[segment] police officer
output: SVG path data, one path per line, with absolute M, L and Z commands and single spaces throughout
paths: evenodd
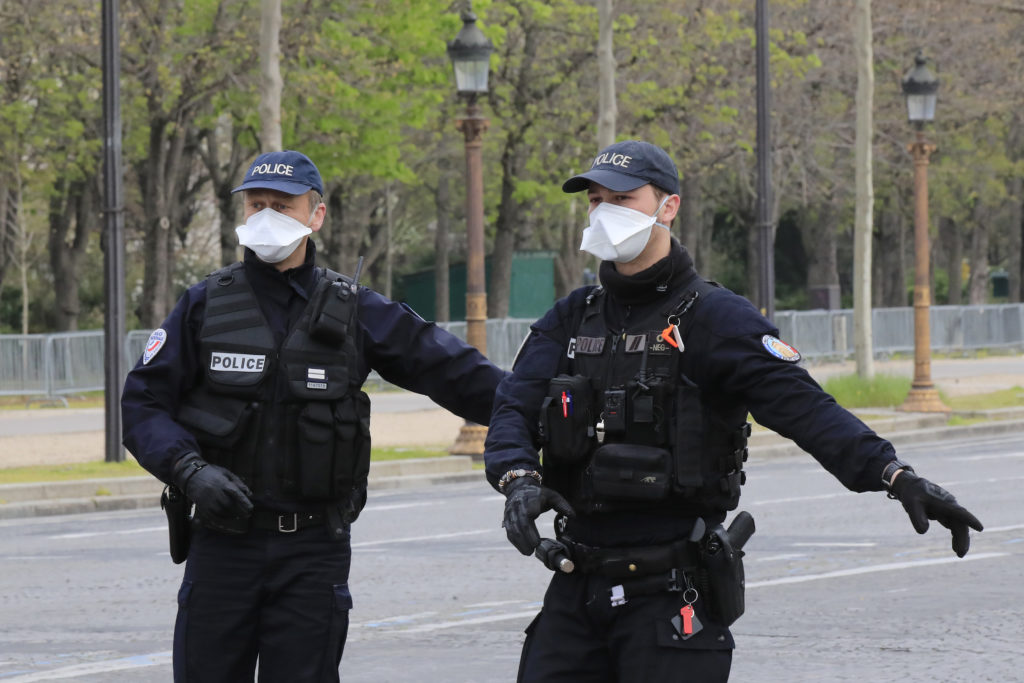
M 951 529 L 953 550 L 962 557 L 969 548 L 969 526 L 980 531 L 983 526 L 946 491 L 921 477 L 897 458 L 892 445 L 834 402 L 797 363 L 801 356 L 747 300 L 698 276 L 688 251 L 670 236 L 669 226 L 679 208 L 677 169 L 665 151 L 646 142 L 624 141 L 602 149 L 589 170 L 564 182 L 565 193 L 587 192 L 591 212 L 580 248 L 600 258 L 600 286 L 576 289 L 533 325 L 510 375 L 499 384 L 485 452 L 487 479 L 507 497 L 503 524 L 510 542 L 523 554 L 535 553 L 554 573 L 538 618 L 528 627 L 520 667 L 521 681 L 727 681 L 734 642 L 728 627 L 743 611 L 742 544 L 753 530 L 752 520 L 743 512 L 728 530 L 721 528 L 727 512 L 736 508 L 744 478 L 748 412 L 761 424 L 795 441 L 854 492 L 884 490 L 901 501 L 919 534 L 934 520 Z M 534 520 L 547 509 L 556 509 L 555 539 L 541 539 Z
M 372 368 L 389 382 L 429 396 L 442 406 L 473 422 L 488 424 L 495 387 L 504 374 L 473 348 L 396 303 L 346 277 L 315 265 L 316 248 L 309 236 L 321 228 L 325 214 L 321 176 L 310 158 L 292 150 L 259 155 L 234 193 L 243 191 L 245 224 L 236 228 L 245 258 L 190 287 L 148 342 L 143 356 L 127 378 L 122 401 L 125 445 L 145 468 L 163 482 L 177 486 L 195 506 L 188 557 L 178 599 L 173 656 L 175 681 L 252 681 L 258 658 L 260 681 L 337 681 L 352 603 L 348 583 L 351 554 L 349 528 L 365 503 L 369 455 L 369 398 L 360 388 Z

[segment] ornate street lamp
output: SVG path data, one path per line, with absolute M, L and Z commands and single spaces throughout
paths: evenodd
M 913 69 L 902 80 L 902 89 L 905 96 L 909 120 L 916 128 L 915 141 L 906 147 L 913 155 L 914 167 L 914 235 L 915 257 L 914 312 L 914 376 L 911 388 L 900 410 L 910 412 L 950 412 L 950 408 L 943 404 L 931 380 L 930 365 L 930 252 L 927 172 L 930 156 L 937 147 L 925 140 L 923 129 L 925 123 L 933 120 L 939 82 L 927 66 L 922 53 L 918 52 Z
M 467 269 L 466 298 L 466 341 L 484 354 L 487 352 L 486 329 L 487 309 L 485 279 L 482 137 L 488 126 L 488 119 L 482 116 L 477 100 L 480 95 L 488 93 L 488 76 L 493 45 L 476 24 L 477 18 L 471 8 L 470 2 L 460 16 L 464 24 L 455 39 L 448 44 L 447 51 L 453 64 L 458 95 L 466 100 L 466 117 L 456 120 L 456 127 L 464 134 L 466 165 Z M 484 452 L 485 427 L 467 422 L 461 429 L 458 439 L 449 450 L 452 454 L 480 455 Z

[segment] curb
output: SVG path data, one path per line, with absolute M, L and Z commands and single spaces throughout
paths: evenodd
M 74 481 L 0 485 L 0 520 L 30 517 L 158 507 L 164 484 L 151 476 L 146 476 L 80 480 Z M 483 480 L 483 472 L 473 469 L 472 456 L 444 456 L 437 458 L 424 458 L 374 462 L 371 466 L 368 482 L 368 490 L 413 488 L 448 483 L 474 482 Z
M 0 520 L 19 518 L 158 507 L 163 484 L 149 476 L 58 482 L 0 485 Z M 444 484 L 485 482 L 484 472 L 473 468 L 472 456 L 442 456 L 444 457 L 376 462 L 371 465 L 368 486 L 369 491 L 411 489 Z M 996 436 L 1009 433 L 1024 433 L 1024 419 L 995 420 L 978 424 L 947 427 L 937 425 L 945 422 L 945 417 L 929 416 L 894 417 L 890 425 L 886 419 L 874 421 L 872 427 L 897 448 L 965 436 Z M 794 443 L 772 432 L 757 432 L 751 440 L 752 460 L 808 455 Z M 903 430 L 886 433 L 883 427 L 899 425 Z

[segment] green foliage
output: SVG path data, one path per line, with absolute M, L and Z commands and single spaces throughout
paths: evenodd
M 870 380 L 866 380 L 857 375 L 845 375 L 831 378 L 824 383 L 823 389 L 834 397 L 839 404 L 847 408 L 888 407 L 900 405 L 909 391 L 911 382 L 909 378 L 883 374 L 879 374 Z

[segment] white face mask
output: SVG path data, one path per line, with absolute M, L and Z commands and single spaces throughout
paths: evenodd
M 269 208 L 265 208 L 250 216 L 244 225 L 237 226 L 236 231 L 240 244 L 250 249 L 264 262 L 273 264 L 281 262 L 293 253 L 305 237 L 313 232 L 310 226 L 315 216 L 315 209 L 307 225 L 293 218 Z
M 637 258 L 643 251 L 647 244 L 654 224 L 669 230 L 667 225 L 657 222 L 657 216 L 670 195 L 664 198 L 653 215 L 648 215 L 636 210 L 607 202 L 602 202 L 589 214 L 590 226 L 584 230 L 580 250 L 588 252 L 601 259 L 621 263 L 627 263 Z

